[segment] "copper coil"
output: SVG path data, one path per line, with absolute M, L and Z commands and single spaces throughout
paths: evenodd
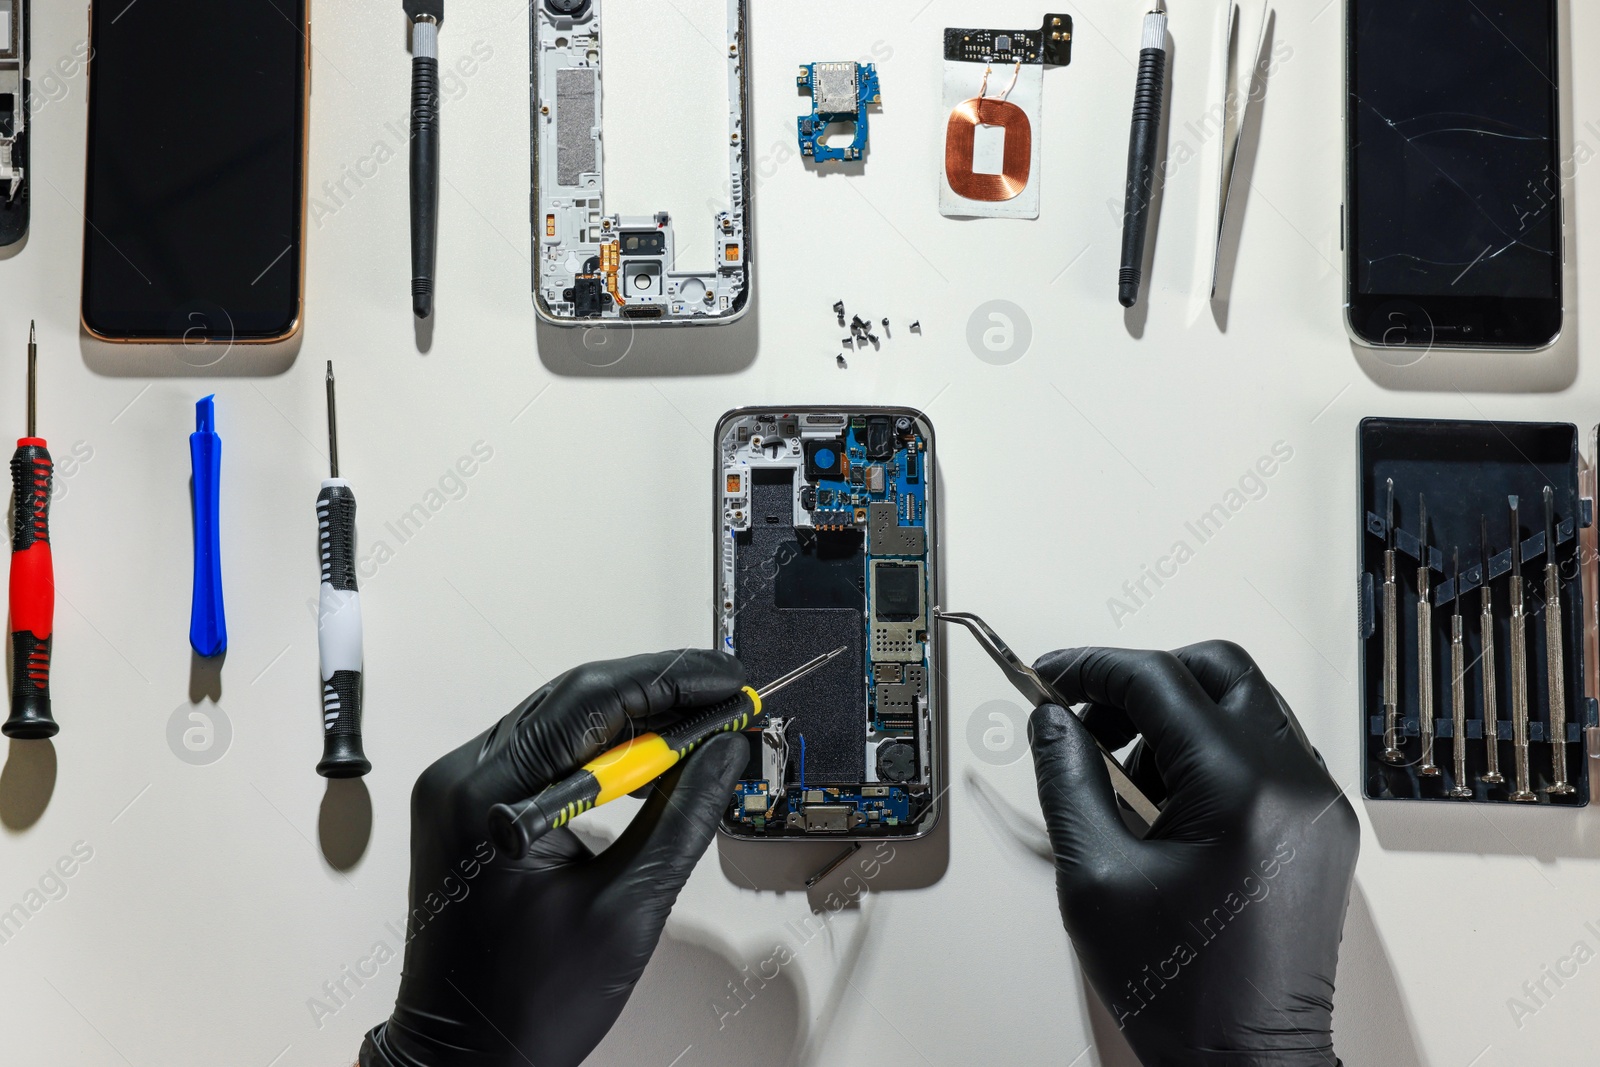
M 1027 187 L 1031 174 L 1032 140 L 1031 124 L 1025 111 L 1018 106 L 997 98 L 973 98 L 962 103 L 951 112 L 947 127 L 945 162 L 947 181 L 954 192 L 968 200 L 994 202 L 1012 200 Z M 1006 133 L 1001 174 L 981 174 L 974 171 L 976 132 L 979 126 L 1001 127 Z

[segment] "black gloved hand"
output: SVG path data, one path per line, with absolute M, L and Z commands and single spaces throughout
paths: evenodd
M 360 1054 L 362 1067 L 551 1067 L 578 1064 L 601 1041 L 623 1008 L 659 941 L 667 915 L 710 841 L 747 759 L 747 745 L 732 734 L 711 738 L 659 782 L 623 836 L 596 856 L 566 827 L 544 836 L 526 857 L 496 856 L 488 838 L 486 814 L 493 803 L 524 800 L 627 737 L 674 721 L 687 712 L 728 700 L 741 690 L 745 672 L 735 658 L 694 649 L 591 664 L 571 670 L 537 692 L 485 733 L 436 762 L 420 775 L 412 794 L 411 908 L 403 974 L 394 1014 L 369 1034 Z
M 1236 645 L 1216 641 L 1169 653 L 1090 649 L 1051 653 L 1034 666 L 1068 701 L 1091 704 L 1083 722 L 1061 707 L 1041 706 L 1031 718 L 1031 738 L 1040 795 L 1054 851 L 1060 911 L 1087 978 L 1147 1067 L 1335 1067 L 1330 1026 L 1337 956 L 1360 839 L 1356 816 L 1286 705 L 1247 653 Z M 1141 733 L 1129 774 L 1163 810 L 1144 841 L 1127 831 L 1090 728 L 1113 748 Z

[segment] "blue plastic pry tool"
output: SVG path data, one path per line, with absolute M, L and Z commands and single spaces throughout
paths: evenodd
M 217 656 L 226 651 L 227 642 L 221 569 L 219 517 L 220 471 L 222 442 L 215 430 L 214 396 L 207 396 L 197 402 L 197 430 L 189 436 L 193 477 L 194 539 L 194 571 L 190 634 L 190 643 L 201 657 Z

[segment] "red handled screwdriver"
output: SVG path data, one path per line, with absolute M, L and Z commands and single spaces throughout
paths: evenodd
M 19 440 L 11 464 L 14 488 L 14 522 L 9 595 L 13 668 L 10 716 L 0 729 L 8 737 L 27 739 L 49 738 L 60 729 L 50 713 L 49 674 L 53 626 L 54 582 L 48 523 L 54 465 L 45 440 L 36 436 L 36 334 L 30 323 L 27 387 L 27 436 Z

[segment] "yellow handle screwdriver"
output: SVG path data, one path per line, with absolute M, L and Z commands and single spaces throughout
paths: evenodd
M 491 840 L 502 853 L 515 857 L 525 856 L 533 844 L 550 831 L 561 827 L 581 813 L 631 793 L 657 779 L 714 734 L 745 729 L 762 712 L 763 701 L 784 688 L 804 678 L 848 650 L 844 646 L 800 666 L 758 690 L 748 686 L 731 699 L 692 716 L 662 733 L 642 733 L 598 756 L 565 779 L 551 785 L 532 798 L 516 804 L 495 804 L 488 815 Z

